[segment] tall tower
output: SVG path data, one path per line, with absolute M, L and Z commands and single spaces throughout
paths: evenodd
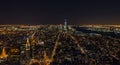
M 26 43 L 26 56 L 28 60 L 30 57 L 30 45 L 29 38 L 27 38 Z
M 67 31 L 67 19 L 65 19 L 64 24 L 64 30 Z
M 36 39 L 35 41 L 34 34 L 35 36 L 36 32 L 34 32 L 31 37 L 31 57 L 34 58 L 35 54 L 34 56 L 35 47 Z
M 30 50 L 30 45 L 29 38 L 27 38 L 26 43 L 26 51 L 29 50 Z
M 64 25 L 67 27 L 67 19 L 65 19 Z

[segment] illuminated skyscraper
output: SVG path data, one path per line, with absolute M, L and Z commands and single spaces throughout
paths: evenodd
M 67 27 L 67 19 L 65 19 L 64 25 Z
M 67 31 L 67 19 L 65 19 L 64 26 L 64 30 Z
M 26 51 L 29 50 L 30 50 L 30 45 L 29 38 L 27 38 L 26 45 Z
M 30 57 L 30 45 L 29 38 L 27 38 L 26 45 L 26 58 L 29 59 Z

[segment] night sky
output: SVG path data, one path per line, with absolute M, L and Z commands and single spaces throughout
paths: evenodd
M 116 1 L 112 0 L 114 1 L 107 0 L 109 1 L 102 0 L 94 0 L 96 1 L 88 0 L 83 0 L 77 1 L 73 0 L 63 1 L 58 0 L 54 1 L 48 0 L 50 1 L 44 0 L 45 1 L 38 0 L 40 1 L 30 0 L 24 0 L 26 1 L 18 0 L 10 0 L 6 1 L 2 0 L 4 1 L 0 1 L 0 24 L 63 24 L 65 17 L 68 21 L 68 24 L 120 24 L 120 2 Z

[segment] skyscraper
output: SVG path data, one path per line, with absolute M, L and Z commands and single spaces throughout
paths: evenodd
M 67 27 L 67 19 L 65 19 L 64 25 Z
M 26 58 L 29 59 L 30 57 L 30 45 L 29 38 L 27 38 L 26 43 Z

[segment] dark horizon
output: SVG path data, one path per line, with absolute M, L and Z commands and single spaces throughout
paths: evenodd
M 64 19 L 67 18 L 68 22 L 68 24 L 120 24 L 120 2 L 116 1 L 84 1 L 31 1 L 33 0 L 25 1 L 19 1 L 13 0 L 11 1 L 4 1 L 0 2 L 0 13 L 1 11 L 0 20 L 0 24 L 62 24 L 64 23 Z

